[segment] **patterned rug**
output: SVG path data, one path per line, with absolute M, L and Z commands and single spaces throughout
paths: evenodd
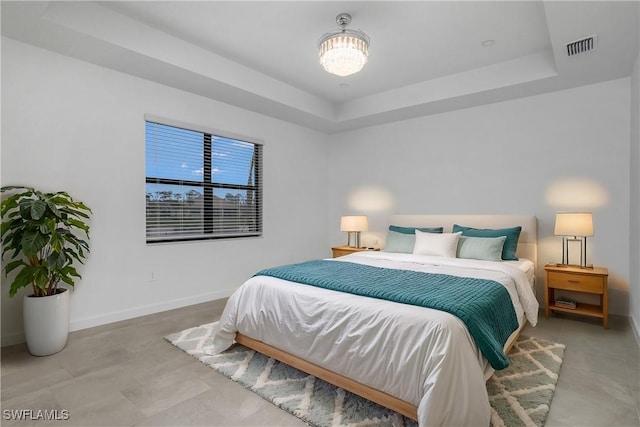
M 211 323 L 169 335 L 165 339 L 174 345 L 210 367 L 313 426 L 321 427 L 354 425 L 363 426 L 417 426 L 416 422 L 369 401 L 238 344 L 218 355 L 207 355 L 204 349 L 209 346 L 216 323 Z M 496 373 L 486 382 L 491 408 L 491 425 L 495 427 L 544 426 L 557 381 L 565 346 L 540 339 L 521 336 L 509 353 L 510 367 Z

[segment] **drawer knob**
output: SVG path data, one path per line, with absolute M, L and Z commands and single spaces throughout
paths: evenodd
M 579 284 L 581 282 L 578 280 L 568 280 L 569 283 Z

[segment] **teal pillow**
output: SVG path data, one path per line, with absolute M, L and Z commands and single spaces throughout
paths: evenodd
M 516 253 L 519 237 L 522 227 L 518 226 L 510 228 L 498 229 L 477 229 L 469 227 L 466 227 L 455 224 L 454 223 L 452 232 L 456 232 L 461 231 L 463 236 L 474 237 L 495 237 L 506 236 L 502 251 L 502 260 L 518 260 Z
M 390 225 L 389 227 L 389 231 L 405 234 L 409 234 L 414 235 L 416 229 L 424 232 L 437 233 L 443 233 L 443 227 L 420 228 L 412 227 L 405 227 Z
M 481 237 L 475 237 L 461 236 L 458 245 L 457 257 L 460 258 L 484 260 L 493 261 L 502 261 L 502 253 L 504 244 L 506 240 L 506 236 L 494 237 L 489 238 Z
M 384 250 L 386 252 L 409 253 L 413 253 L 416 238 L 414 234 L 398 233 L 400 232 L 389 231 L 388 234 Z

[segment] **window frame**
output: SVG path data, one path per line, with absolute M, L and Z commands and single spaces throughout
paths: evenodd
M 263 152 L 264 140 L 230 132 L 222 131 L 190 123 L 183 122 L 152 115 L 144 114 L 145 132 L 145 164 L 147 159 L 146 144 L 146 126 L 148 122 L 195 132 L 203 133 L 204 137 L 203 150 L 203 175 L 210 178 L 213 165 L 212 146 L 213 137 L 219 137 L 254 144 L 254 185 L 232 184 L 216 182 L 212 179 L 200 181 L 155 177 L 149 177 L 145 168 L 145 190 L 147 184 L 157 184 L 200 187 L 203 191 L 203 231 L 202 235 L 186 236 L 181 236 L 173 238 L 154 238 L 150 240 L 145 228 L 145 239 L 147 245 L 227 239 L 261 237 L 263 233 Z M 255 191 L 256 195 L 254 199 L 255 207 L 254 217 L 256 221 L 257 231 L 241 233 L 214 233 L 214 189 L 228 189 L 248 191 Z M 148 207 L 145 202 L 145 213 Z M 147 219 L 145 215 L 145 225 L 147 225 Z

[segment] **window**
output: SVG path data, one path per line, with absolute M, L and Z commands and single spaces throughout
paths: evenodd
M 145 118 L 146 173 L 146 243 L 254 236 L 262 235 L 262 147 L 261 143 L 220 135 L 188 125 L 169 125 L 167 120 L 158 121 Z

